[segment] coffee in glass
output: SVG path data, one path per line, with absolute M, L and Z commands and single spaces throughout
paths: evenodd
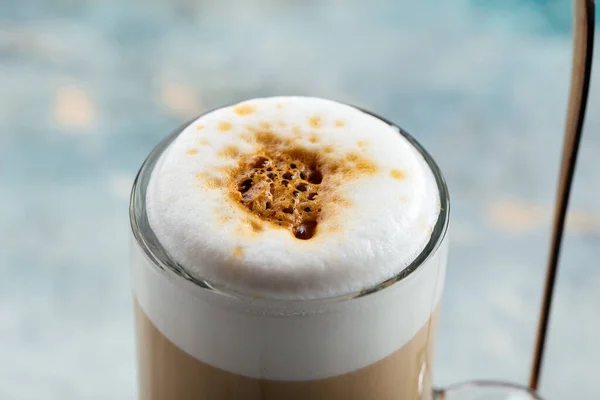
M 449 206 L 446 185 L 434 161 L 414 139 L 388 121 L 351 106 L 319 98 L 297 97 L 274 97 L 251 100 L 209 112 L 174 132 L 149 155 L 134 184 L 130 212 L 134 237 L 133 270 L 140 399 L 396 399 L 428 399 L 431 395 L 431 367 L 434 340 L 446 265 Z

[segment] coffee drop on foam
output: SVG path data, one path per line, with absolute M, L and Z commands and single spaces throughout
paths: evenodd
M 151 227 L 172 258 L 194 277 L 249 295 L 276 298 L 323 298 L 352 293 L 374 286 L 399 273 L 421 252 L 429 239 L 439 213 L 439 193 L 432 173 L 422 156 L 394 127 L 355 108 L 328 100 L 304 97 L 275 97 L 250 100 L 203 115 L 187 127 L 171 144 L 161 157 L 152 174 L 147 193 L 147 211 Z M 198 146 L 199 142 L 209 142 L 211 146 Z

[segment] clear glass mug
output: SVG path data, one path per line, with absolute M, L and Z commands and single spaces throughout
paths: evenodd
M 541 400 L 543 399 L 528 388 L 518 385 L 504 382 L 492 381 L 473 381 L 450 386 L 444 390 L 435 390 L 434 400 Z
M 413 262 L 396 276 L 374 287 L 337 298 L 309 301 L 257 299 L 219 287 L 196 276 L 170 258 L 149 225 L 145 204 L 146 192 L 152 171 L 163 153 L 187 124 L 160 143 L 146 159 L 134 183 L 131 200 L 130 215 L 133 236 L 132 259 L 132 281 L 135 307 L 139 399 L 215 399 L 275 400 L 312 399 L 432 399 L 431 368 L 439 308 L 444 282 L 448 244 L 449 198 L 445 182 L 434 160 L 410 135 L 398 128 L 398 132 L 419 151 L 435 177 L 438 187 L 441 210 L 429 242 Z M 374 115 L 390 125 L 394 124 Z

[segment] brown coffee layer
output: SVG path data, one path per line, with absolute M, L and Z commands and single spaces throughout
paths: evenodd
M 353 372 L 331 378 L 308 381 L 275 381 L 250 378 L 230 373 L 206 364 L 182 351 L 159 332 L 136 302 L 135 307 L 137 339 L 139 394 L 139 400 L 338 400 L 417 400 L 430 399 L 431 385 L 431 365 L 437 325 L 437 311 L 434 312 L 429 320 L 407 344 L 389 356 L 373 364 Z M 428 366 L 419 385 L 421 370 L 424 362 Z

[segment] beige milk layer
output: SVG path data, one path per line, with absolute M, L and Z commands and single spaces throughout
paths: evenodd
M 445 269 L 445 248 L 441 248 L 410 276 L 381 291 L 350 301 L 327 301 L 323 299 L 355 293 L 372 287 L 398 274 L 417 257 L 429 240 L 440 211 L 439 191 L 433 174 L 420 153 L 395 128 L 355 108 L 332 101 L 301 96 L 255 99 L 206 114 L 189 125 L 162 155 L 151 176 L 146 198 L 149 223 L 163 247 L 189 274 L 223 289 L 259 299 L 251 303 L 206 290 L 177 276 L 150 267 L 142 256 L 134 267 L 134 289 L 138 303 L 156 328 L 184 352 L 214 367 L 247 377 L 277 380 L 310 380 L 340 375 L 362 368 L 386 357 L 402 347 L 426 324 L 440 297 Z

